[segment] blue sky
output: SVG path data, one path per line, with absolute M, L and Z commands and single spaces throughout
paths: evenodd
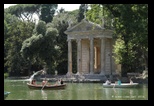
M 71 11 L 77 9 L 79 9 L 80 4 L 58 4 L 58 9 L 62 8 L 61 7 L 65 9 L 65 11 Z M 4 4 L 4 8 L 6 8 L 13 5 L 17 5 L 15 4 Z

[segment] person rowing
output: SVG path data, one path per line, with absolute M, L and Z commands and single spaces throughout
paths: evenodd
M 133 81 L 131 80 L 132 78 L 131 76 L 130 80 L 130 84 L 133 84 Z
M 43 86 L 48 84 L 46 83 L 48 82 L 46 78 L 42 81 L 42 84 Z
M 108 85 L 112 84 L 111 83 L 109 79 L 107 79 L 105 83 Z

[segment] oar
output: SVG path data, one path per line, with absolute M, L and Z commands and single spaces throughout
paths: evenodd
M 46 85 L 48 81 L 46 81 L 46 83 L 44 85 L 41 90 L 43 90 L 43 89 Z
M 115 85 L 115 83 L 113 87 L 114 89 Z

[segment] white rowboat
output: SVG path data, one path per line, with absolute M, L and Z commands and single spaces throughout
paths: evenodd
M 103 83 L 103 87 L 106 88 L 133 88 L 139 85 L 139 83 L 135 83 L 129 84 L 131 83 L 121 83 L 121 85 L 116 84 L 114 83 L 110 83 L 112 84 L 108 85 L 105 83 Z

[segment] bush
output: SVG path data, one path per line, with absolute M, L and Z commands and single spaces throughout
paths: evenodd
M 10 75 L 8 73 L 4 73 L 4 79 L 8 77 Z

